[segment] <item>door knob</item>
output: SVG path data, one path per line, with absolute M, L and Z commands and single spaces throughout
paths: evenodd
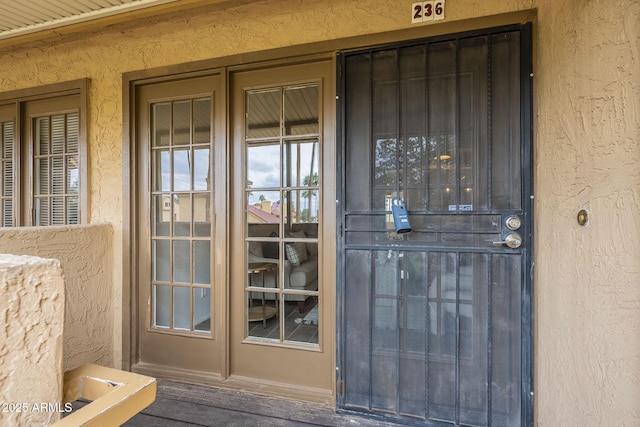
M 495 244 L 504 244 L 513 249 L 518 248 L 520 247 L 522 243 L 522 239 L 520 235 L 516 233 L 510 233 L 505 237 L 504 241 L 496 241 L 492 243 Z

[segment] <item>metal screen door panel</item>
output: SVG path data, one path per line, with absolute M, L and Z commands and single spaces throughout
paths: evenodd
M 424 425 L 511 426 L 531 424 L 531 363 L 531 211 L 529 40 L 528 27 L 514 27 L 466 35 L 342 54 L 340 106 L 342 125 L 340 223 L 338 272 L 340 317 L 338 376 L 343 392 L 338 395 L 339 408 L 408 419 Z M 405 199 L 413 231 L 396 235 L 390 209 L 390 200 L 397 195 Z

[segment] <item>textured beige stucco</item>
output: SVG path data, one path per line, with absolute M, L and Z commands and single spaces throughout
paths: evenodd
M 449 25 L 458 21 L 535 8 L 534 85 L 535 285 L 535 345 L 536 417 L 539 426 L 640 425 L 640 270 L 640 2 L 636 0 L 594 0 L 579 2 L 568 0 L 448 0 L 445 20 L 439 31 L 446 32 Z M 216 7 L 148 19 L 139 25 L 128 24 L 0 50 L 0 91 L 87 77 L 91 79 L 89 95 L 90 219 L 114 224 L 113 303 L 116 326 L 122 319 L 122 208 L 122 73 L 156 67 L 313 42 L 410 28 L 409 1 L 372 0 L 365 2 L 350 0 L 266 0 L 224 9 Z M 114 328 L 114 365 L 121 363 L 120 329 Z M 578 227 L 575 217 L 581 207 L 591 213 L 588 227 Z
M 112 227 L 106 224 L 95 224 L 87 226 L 3 229 L 0 233 L 0 252 L 9 252 L 21 255 L 31 255 L 59 260 L 65 276 L 65 289 L 66 300 L 64 314 L 64 371 L 72 369 L 87 363 L 93 363 L 106 366 L 113 366 L 114 342 L 114 327 L 113 282 L 112 275 L 113 270 Z
M 60 418 L 59 406 L 62 396 L 63 372 L 62 368 L 64 309 L 65 298 L 63 272 L 57 260 L 1 254 L 0 261 L 0 403 L 0 426 L 32 426 L 49 425 Z
M 640 1 L 557 1 L 541 3 L 539 10 L 539 32 L 535 84 L 536 217 L 537 379 L 538 418 L 541 426 L 640 426 L 640 228 Z M 576 214 L 583 207 L 590 213 L 590 224 L 584 228 L 577 225 Z

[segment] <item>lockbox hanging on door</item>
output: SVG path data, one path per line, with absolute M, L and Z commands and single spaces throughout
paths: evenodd
M 407 233 L 412 231 L 405 203 L 403 199 L 399 197 L 393 197 L 392 202 L 392 213 L 394 221 L 396 233 L 401 234 Z

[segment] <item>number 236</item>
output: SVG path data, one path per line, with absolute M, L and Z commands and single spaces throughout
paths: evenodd
M 439 0 L 437 1 L 428 1 L 416 3 L 412 3 L 412 23 L 425 22 L 425 21 L 440 20 L 444 19 L 444 14 L 445 0 Z

